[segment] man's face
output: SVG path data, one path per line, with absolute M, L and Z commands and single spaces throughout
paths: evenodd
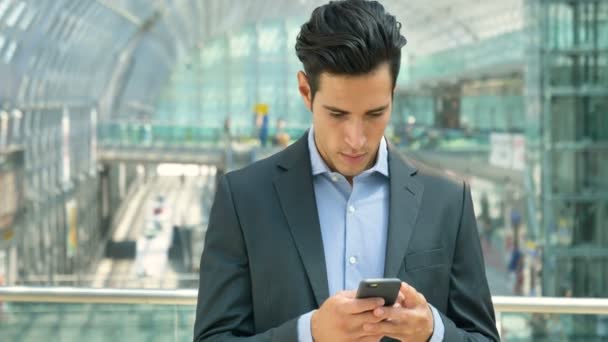
M 300 91 L 308 108 L 313 112 L 313 121 L 316 145 L 320 154 L 331 170 L 339 172 L 350 180 L 354 177 L 375 164 L 378 148 L 386 127 L 390 119 L 392 104 L 392 82 L 389 65 L 385 63 L 381 65 L 373 71 L 367 74 L 359 76 L 337 75 L 322 73 L 319 78 L 319 86 L 314 98 L 314 103 L 310 99 L 310 89 L 305 75 L 301 72 L 298 76 Z

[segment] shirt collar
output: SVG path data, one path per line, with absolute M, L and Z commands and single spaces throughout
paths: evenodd
M 308 133 L 308 144 L 310 157 L 312 168 L 312 175 L 314 176 L 325 173 L 331 174 L 331 171 L 319 153 L 314 139 L 314 128 L 312 125 Z M 387 143 L 385 137 L 383 136 L 380 143 L 376 161 L 372 168 L 366 170 L 361 174 L 369 174 L 377 172 L 387 177 L 389 176 Z

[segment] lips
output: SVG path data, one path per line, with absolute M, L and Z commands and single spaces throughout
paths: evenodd
M 361 163 L 359 162 L 363 161 L 365 154 L 360 154 L 356 155 L 350 154 L 346 154 L 342 153 L 343 158 L 348 162 L 354 164 Z

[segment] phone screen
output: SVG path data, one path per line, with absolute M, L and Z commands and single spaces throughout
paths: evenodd
M 376 297 L 384 299 L 384 306 L 391 306 L 396 302 L 401 284 L 401 280 L 396 278 L 382 278 L 380 279 L 365 279 L 360 282 L 357 294 L 357 298 L 374 298 Z

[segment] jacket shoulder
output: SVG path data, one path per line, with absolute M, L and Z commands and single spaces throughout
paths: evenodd
M 226 176 L 232 188 L 253 187 L 260 185 L 265 185 L 272 181 L 277 173 L 280 162 L 286 155 L 293 152 L 288 149 L 284 149 L 265 158 L 254 162 L 242 168 L 231 171 L 226 174 Z
M 304 158 L 309 158 L 307 145 L 306 134 L 295 142 L 284 149 L 265 158 L 254 162 L 247 166 L 237 170 L 229 172 L 227 175 L 230 183 L 236 186 L 242 186 L 246 185 L 253 188 L 259 184 L 265 184 L 272 181 L 279 171 L 281 165 L 291 165 L 300 161 Z

